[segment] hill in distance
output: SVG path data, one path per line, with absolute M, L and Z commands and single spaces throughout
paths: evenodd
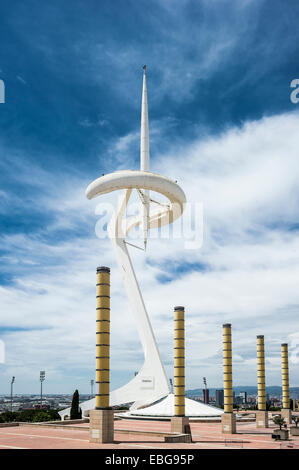
M 239 395 L 239 393 L 245 391 L 249 395 L 257 395 L 257 386 L 234 386 L 233 389 L 236 395 Z M 268 395 L 273 396 L 278 396 L 278 397 L 282 395 L 282 390 L 281 386 L 269 386 L 265 388 Z M 187 397 L 202 396 L 203 394 L 203 388 L 198 389 L 187 390 L 186 393 Z M 299 387 L 290 387 L 290 394 L 292 398 L 293 394 L 296 398 L 299 397 Z M 210 396 L 215 396 L 215 391 L 222 388 L 221 387 L 215 388 L 209 388 Z

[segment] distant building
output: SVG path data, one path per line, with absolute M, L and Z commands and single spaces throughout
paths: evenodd
M 239 395 L 239 397 L 241 397 L 243 401 L 241 402 L 244 404 L 248 403 L 247 402 L 247 392 L 245 391 L 241 391 Z
M 192 399 L 199 402 L 202 402 L 202 398 L 203 397 L 199 396 L 195 395 L 197 396 L 192 396 Z
M 222 389 L 218 390 L 216 390 L 216 394 L 215 401 L 216 406 L 220 406 L 220 407 L 224 405 L 224 390 Z
M 203 389 L 203 401 L 205 404 L 209 404 L 209 389 Z
M 242 396 L 241 395 L 237 395 L 234 400 L 234 404 L 239 405 L 243 404 L 244 403 L 243 399 L 244 400 Z
M 254 404 L 256 404 L 256 397 L 254 396 L 250 396 L 248 397 L 247 398 L 247 403 Z

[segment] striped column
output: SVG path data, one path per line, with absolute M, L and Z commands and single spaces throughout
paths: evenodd
M 185 334 L 184 315 L 185 317 L 184 307 L 178 306 L 174 308 L 174 396 L 174 402 L 175 410 L 174 408 L 175 417 L 181 417 L 185 416 Z
M 258 388 L 258 410 L 262 411 L 266 411 L 266 397 L 265 374 L 265 368 L 264 345 L 264 336 L 260 334 L 257 338 L 257 366 Z
M 290 407 L 289 385 L 289 375 L 288 354 L 288 345 L 288 343 L 281 344 L 281 354 L 282 376 L 282 388 L 283 404 L 283 408 L 285 409 L 289 409 Z
M 224 385 L 224 413 L 233 413 L 233 399 L 232 376 L 232 347 L 231 328 L 231 324 L 227 323 L 228 324 L 223 324 L 223 363 Z
M 109 384 L 110 370 L 110 269 L 107 267 L 97 267 L 96 302 L 96 310 L 97 314 L 96 321 L 96 402 L 95 409 L 98 410 L 109 408 L 109 394 L 110 388 Z

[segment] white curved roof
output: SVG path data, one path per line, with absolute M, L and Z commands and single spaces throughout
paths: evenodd
M 174 416 L 174 394 L 169 394 L 163 399 L 148 407 L 132 411 L 125 414 L 132 416 L 170 417 Z M 223 410 L 212 406 L 201 403 L 191 399 L 185 398 L 185 415 L 189 417 L 219 417 L 223 414 Z

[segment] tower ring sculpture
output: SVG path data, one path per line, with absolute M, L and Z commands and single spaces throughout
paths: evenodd
M 146 72 L 146 66 L 143 66 L 143 81 L 141 115 L 140 152 L 140 170 L 126 170 L 116 171 L 98 178 L 89 185 L 86 190 L 86 197 L 90 199 L 118 190 L 122 190 L 118 206 L 107 227 L 107 231 L 113 247 L 126 290 L 130 308 L 133 315 L 144 353 L 144 362 L 139 372 L 125 385 L 116 390 L 110 391 L 110 406 L 126 403 L 132 403 L 131 410 L 150 404 L 166 396 L 171 393 L 170 386 L 160 355 L 151 324 L 138 283 L 128 249 L 128 245 L 133 245 L 126 241 L 127 234 L 136 227 L 141 226 L 144 237 L 144 251 L 146 248 L 149 229 L 159 228 L 170 224 L 182 215 L 186 199 L 184 192 L 177 183 L 166 177 L 150 171 L 149 133 Z M 126 217 L 126 209 L 133 190 L 137 191 L 141 201 L 141 209 L 138 215 Z M 84 413 L 93 408 L 96 400 L 92 399 L 80 404 Z M 168 199 L 167 203 L 161 202 L 151 198 L 150 192 L 156 192 Z M 154 209 L 151 203 L 155 204 Z
M 151 190 L 163 195 L 169 199 L 170 205 L 161 209 L 160 207 L 149 216 L 148 225 L 148 229 L 159 227 L 163 226 L 172 222 L 180 217 L 184 209 L 184 205 L 187 201 L 184 193 L 177 183 L 166 177 L 149 171 L 131 170 L 121 170 L 105 175 L 93 181 L 86 189 L 86 198 L 92 199 L 98 196 L 122 189 L 129 190 L 137 189 L 142 190 Z M 133 225 L 128 223 L 128 228 L 126 235 L 135 227 L 141 224 L 142 220 L 142 216 L 130 218 L 134 221 Z
M 146 67 L 144 65 L 141 114 L 140 155 L 140 170 L 126 170 L 116 171 L 98 178 L 89 185 L 86 190 L 86 195 L 89 200 L 117 190 L 122 190 L 118 206 L 109 223 L 107 228 L 126 290 L 130 308 L 133 315 L 144 353 L 144 362 L 139 372 L 125 385 L 110 393 L 109 402 L 110 406 L 132 403 L 130 410 L 148 405 L 171 394 L 171 388 L 160 355 L 151 324 L 138 283 L 127 246 L 132 244 L 126 241 L 127 234 L 136 227 L 141 226 L 144 234 L 144 251 L 146 248 L 149 229 L 159 228 L 172 223 L 182 215 L 186 201 L 185 193 L 176 182 L 164 176 L 150 171 L 149 133 L 146 76 Z M 133 216 L 126 217 L 126 209 L 133 190 L 137 190 L 142 203 L 140 214 Z M 95 408 L 95 398 L 79 404 L 85 417 L 88 416 L 90 410 Z M 151 190 L 169 199 L 167 203 L 153 200 L 150 195 Z M 59 412 L 62 418 L 70 415 L 70 408 Z M 151 203 L 156 203 L 155 208 L 151 211 Z

